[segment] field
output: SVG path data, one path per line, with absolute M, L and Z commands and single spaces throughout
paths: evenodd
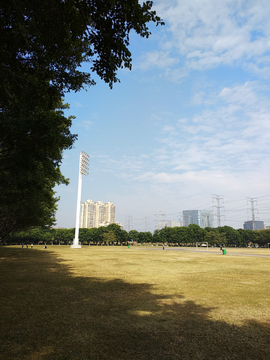
M 36 246 L 32 249 L 16 247 L 0 247 L 0 323 L 0 358 L 4 360 L 65 359 L 88 360 L 182 359 L 254 359 L 270 359 L 270 251 L 266 249 L 227 249 L 227 256 L 216 249 L 197 251 L 162 250 L 158 248 L 124 247 L 106 247 L 86 246 L 81 249 L 53 245 L 44 250 L 42 246 Z M 263 256 L 246 256 L 254 254 Z

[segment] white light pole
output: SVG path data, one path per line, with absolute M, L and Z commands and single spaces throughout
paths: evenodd
M 81 248 L 81 245 L 79 245 L 79 236 L 78 238 L 79 233 L 80 219 L 81 199 L 82 179 L 82 175 L 88 176 L 88 169 L 89 155 L 82 151 L 80 154 L 79 177 L 78 184 L 77 207 L 76 214 L 76 220 L 75 237 L 73 241 L 73 245 L 71 245 L 71 248 Z

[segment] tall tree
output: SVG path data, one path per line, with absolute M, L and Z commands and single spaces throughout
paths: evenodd
M 152 22 L 160 25 L 161 20 L 152 9 L 152 0 L 141 4 L 138 0 L 45 0 L 41 2 L 34 0 L 11 0 L 0 2 L 0 76 L 1 80 L 0 93 L 0 231 L 2 237 L 9 232 L 18 229 L 52 223 L 57 201 L 53 190 L 56 183 L 68 183 L 59 170 L 63 150 L 70 148 L 77 136 L 70 134 L 71 119 L 63 116 L 60 101 L 66 91 L 78 91 L 85 86 L 95 84 L 91 74 L 95 73 L 111 87 L 117 80 L 117 70 L 122 67 L 131 69 L 131 54 L 129 50 L 129 34 L 133 30 L 142 37 L 148 37 L 150 33 L 147 23 Z M 83 62 L 89 63 L 89 69 L 86 73 L 80 69 Z
M 0 171 L 1 175 L 0 180 L 0 231 L 2 238 L 11 231 L 23 229 L 32 226 L 52 225 L 54 221 L 54 217 L 56 209 L 57 198 L 53 189 L 56 184 L 67 184 L 68 182 L 61 173 L 59 168 L 62 158 L 62 151 L 70 148 L 76 136 L 71 134 L 69 128 L 73 117 L 66 118 L 63 111 L 68 107 L 59 101 L 57 110 L 42 111 L 24 116 L 23 112 L 19 118 L 14 117 L 10 114 L 5 113 L 0 122 Z

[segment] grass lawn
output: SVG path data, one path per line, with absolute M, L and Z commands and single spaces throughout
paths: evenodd
M 270 255 L 270 251 L 262 249 L 227 249 L 227 256 L 215 251 L 167 251 L 138 248 L 85 246 L 81 249 L 72 249 L 68 246 L 54 246 L 43 249 L 42 245 L 29 249 L 18 247 L 0 247 L 0 359 L 25 360 L 43 359 L 114 360 L 215 359 L 270 360 L 270 257 L 237 256 L 232 253 Z

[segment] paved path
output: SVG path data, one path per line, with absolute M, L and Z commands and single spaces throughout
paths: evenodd
M 165 251 L 174 251 L 193 252 L 209 254 L 218 254 L 223 255 L 221 251 L 219 250 L 214 250 L 214 252 L 211 248 L 211 251 L 204 250 L 200 250 L 190 249 L 178 247 L 167 247 L 166 246 Z M 239 256 L 243 256 L 260 257 L 270 258 L 270 252 L 269 250 L 269 255 L 261 254 L 256 254 L 238 253 L 230 252 L 230 248 L 225 250 L 227 251 L 227 255 Z M 150 247 L 141 247 L 137 246 L 136 248 L 138 249 L 145 250 L 163 250 L 162 247 L 154 247 L 156 246 Z

